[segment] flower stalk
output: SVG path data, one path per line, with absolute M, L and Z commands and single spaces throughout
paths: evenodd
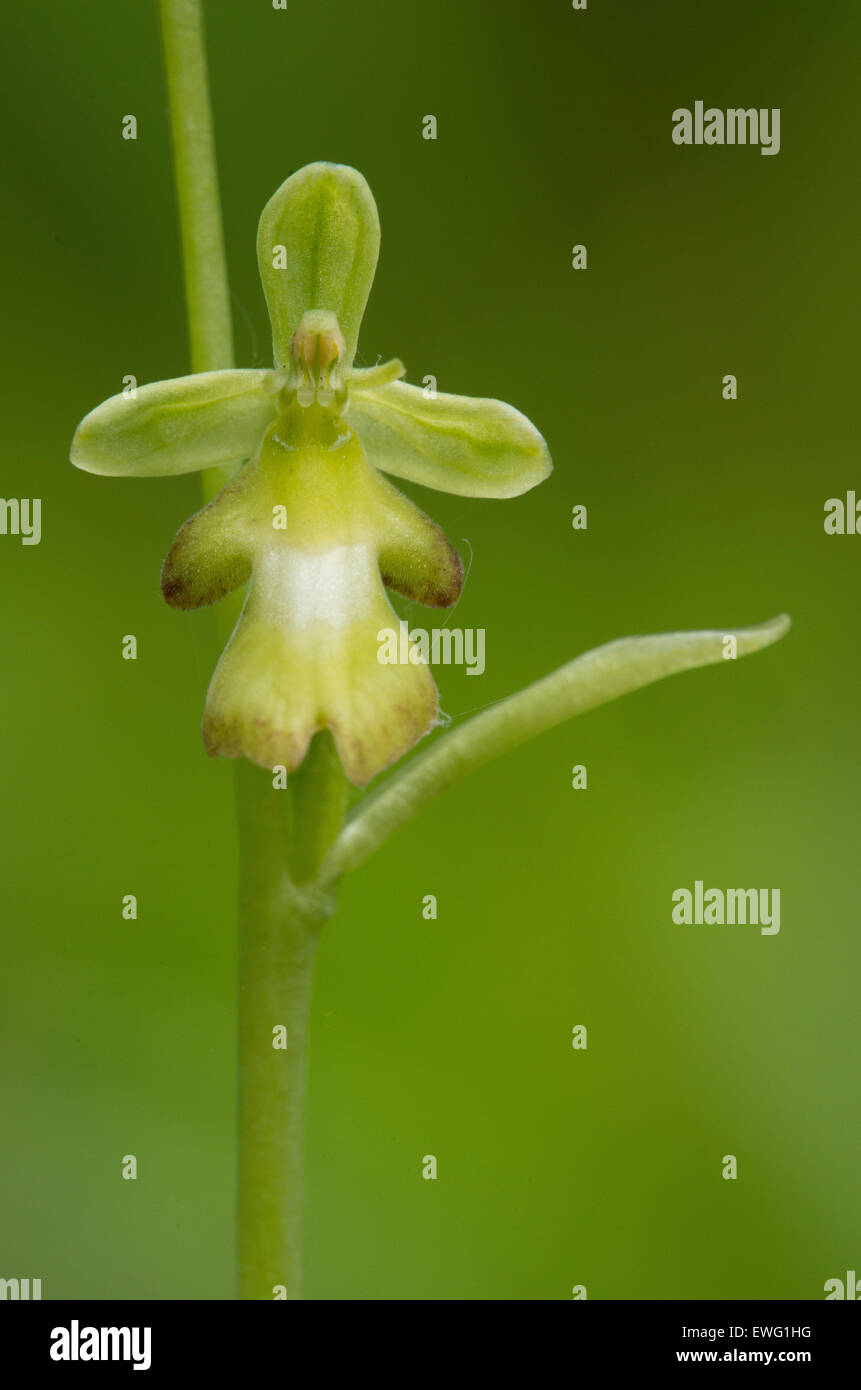
M 240 864 L 240 916 L 238 1058 L 238 1227 L 239 1299 L 244 1300 L 301 1299 L 302 1293 L 303 1159 L 304 1102 L 313 963 L 319 928 L 332 910 L 331 899 L 311 886 L 304 890 L 295 884 L 285 862 L 284 828 L 269 778 L 251 764 L 241 760 L 236 766 Z M 318 815 L 303 817 L 304 834 L 293 843 L 310 868 L 319 858 L 325 838 Z M 316 812 L 332 803 L 324 788 L 332 768 L 318 765 L 328 750 L 313 750 L 313 781 L 324 793 L 314 798 Z M 309 825 L 321 835 L 316 845 Z M 306 809 L 300 800 L 296 818 Z
M 238 1145 L 237 1187 L 239 1299 L 301 1298 L 304 1096 L 313 958 L 319 928 L 331 906 L 321 895 L 297 893 L 290 874 L 300 883 L 310 878 L 340 828 L 345 801 L 342 776 L 325 744 L 310 753 L 300 782 L 294 778 L 286 816 L 267 774 L 240 759 L 234 767 L 239 848 Z M 160 0 L 170 110 L 192 366 L 194 372 L 218 371 L 234 367 L 233 333 L 200 0 Z M 235 471 L 228 466 L 204 469 L 200 475 L 204 502 L 214 498 Z M 226 634 L 236 620 L 241 598 L 234 596 L 218 608 L 221 630 Z
M 169 100 L 192 370 L 199 373 L 234 366 L 232 323 L 214 137 L 200 0 L 159 0 Z

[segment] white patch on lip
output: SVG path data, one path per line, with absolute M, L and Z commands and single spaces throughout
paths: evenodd
M 259 555 L 255 569 L 255 590 L 269 620 L 280 625 L 301 629 L 320 622 L 338 628 L 344 627 L 366 615 L 379 595 L 376 558 L 367 544 L 337 547 L 326 551 L 303 551 L 283 544 L 269 547 Z

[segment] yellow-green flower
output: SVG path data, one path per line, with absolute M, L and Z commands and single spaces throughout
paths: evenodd
M 77 467 L 106 476 L 162 476 L 221 466 L 241 468 L 216 497 L 181 528 L 162 567 L 162 590 L 168 603 L 185 610 L 212 603 L 250 580 L 244 608 L 209 685 L 203 722 L 203 738 L 209 753 L 248 757 L 264 767 L 297 768 L 317 730 L 330 728 L 348 778 L 360 786 L 409 749 L 438 721 L 437 689 L 426 663 L 380 664 L 379 633 L 397 624 L 385 588 L 435 608 L 452 605 L 461 590 L 461 560 L 435 524 L 376 470 L 439 490 L 474 497 L 512 497 L 543 481 L 552 466 L 542 437 L 521 413 L 499 401 L 426 393 L 401 381 L 405 369 L 398 360 L 365 370 L 353 367 L 358 335 L 378 256 L 380 222 L 366 181 L 352 168 L 318 162 L 293 174 L 266 205 L 258 229 L 258 259 L 272 325 L 275 368 L 208 372 L 141 387 L 134 398 L 118 394 L 89 413 L 76 432 L 70 457 Z

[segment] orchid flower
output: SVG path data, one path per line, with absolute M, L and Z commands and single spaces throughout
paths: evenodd
M 467 497 L 510 498 L 539 484 L 552 469 L 545 441 L 524 414 L 499 401 L 433 393 L 405 383 L 399 359 L 366 369 L 354 366 L 359 330 L 379 255 L 379 219 L 366 179 L 350 167 L 316 162 L 288 177 L 263 210 L 257 240 L 259 266 L 272 326 L 274 368 L 206 372 L 151 384 L 107 400 L 80 422 L 70 453 L 76 467 L 101 475 L 155 477 L 214 468 L 232 469 L 231 481 L 181 528 L 163 564 L 161 586 L 167 603 L 186 610 L 213 603 L 247 583 L 245 603 L 209 686 L 201 728 L 210 755 L 243 756 L 264 767 L 299 768 L 315 733 L 328 727 L 347 777 L 360 787 L 402 755 L 439 722 L 438 693 L 428 665 L 415 649 L 403 666 L 379 662 L 379 633 L 397 624 L 386 589 L 433 608 L 453 605 L 464 583 L 461 560 L 438 526 L 382 475 Z

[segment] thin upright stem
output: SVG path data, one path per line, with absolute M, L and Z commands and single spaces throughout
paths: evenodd
M 161 0 L 161 17 L 169 95 L 175 171 L 185 279 L 192 371 L 199 372 L 228 368 L 234 366 L 232 324 L 217 169 L 200 0 Z
M 280 816 L 273 814 L 271 780 L 265 772 L 243 761 L 237 768 L 241 877 L 239 1022 L 239 1178 L 238 1193 L 240 1298 L 244 1300 L 300 1299 L 302 1285 L 303 1113 L 313 961 L 318 931 L 331 906 L 312 892 L 305 896 L 294 888 L 285 869 Z
M 238 1085 L 238 1193 L 239 1297 L 257 1300 L 301 1298 L 303 1101 L 313 956 L 319 926 L 331 910 L 331 902 L 308 882 L 340 829 L 345 801 L 343 774 L 320 735 L 300 779 L 292 778 L 288 796 L 275 788 L 271 774 L 240 761 L 236 767 L 236 784 L 240 853 L 240 954 Z M 160 0 L 173 138 L 192 365 L 194 372 L 233 367 L 233 340 L 200 0 Z M 204 499 L 210 499 L 229 478 L 224 470 L 212 469 L 203 475 Z M 237 616 L 238 604 L 227 600 L 219 606 L 220 627 L 225 638 Z
M 342 827 L 346 810 L 349 785 L 340 762 L 331 732 L 325 729 L 314 736 L 303 763 L 290 779 L 288 871 L 295 885 L 307 885 L 317 878 L 321 865 Z

